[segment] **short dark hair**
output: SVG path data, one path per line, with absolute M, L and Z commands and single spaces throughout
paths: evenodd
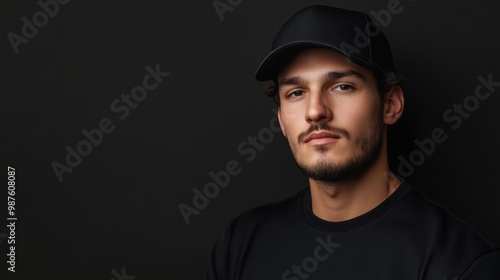
M 406 79 L 401 73 L 390 72 L 385 75 L 377 72 L 373 72 L 377 83 L 377 89 L 381 98 L 382 98 L 385 93 L 390 91 L 394 86 L 402 86 Z M 265 93 L 271 100 L 274 106 L 278 108 L 280 107 L 280 103 L 279 88 L 277 84 L 277 80 L 274 78 L 274 84 L 265 86 Z

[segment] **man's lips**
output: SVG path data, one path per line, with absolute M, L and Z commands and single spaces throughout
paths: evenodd
M 310 133 L 304 140 L 305 143 L 311 145 L 325 145 L 336 141 L 341 138 L 340 135 L 327 131 L 317 131 Z

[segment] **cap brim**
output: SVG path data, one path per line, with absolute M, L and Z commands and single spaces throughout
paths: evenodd
M 334 46 L 328 44 L 316 42 L 308 41 L 297 41 L 280 47 L 271 52 L 262 62 L 258 68 L 255 74 L 256 80 L 261 81 L 266 81 L 276 79 L 281 67 L 294 55 L 298 52 L 305 49 L 314 47 L 325 48 L 337 51 L 359 65 L 372 70 L 376 70 L 380 71 L 380 69 L 373 69 L 373 67 L 370 63 L 358 58 L 354 56 L 350 56 L 338 48 Z

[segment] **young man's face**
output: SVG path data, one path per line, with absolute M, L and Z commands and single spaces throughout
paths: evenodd
M 383 103 L 376 86 L 376 82 L 371 71 L 352 62 L 338 52 L 326 49 L 312 48 L 300 52 L 282 69 L 278 76 L 278 83 L 280 99 L 279 119 L 284 135 L 288 139 L 291 149 L 298 164 L 306 173 L 311 178 L 324 181 L 334 181 L 353 178 L 360 175 L 374 160 L 379 155 L 382 142 L 382 134 L 384 126 L 382 120 Z

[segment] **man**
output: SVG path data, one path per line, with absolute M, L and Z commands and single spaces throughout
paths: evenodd
M 293 16 L 276 35 L 271 53 L 264 59 L 256 74 L 257 81 L 273 80 L 275 84 L 268 93 L 277 101 L 279 122 L 297 163 L 309 178 L 309 187 L 284 201 L 255 208 L 234 219 L 214 247 L 206 278 L 211 280 L 322 279 L 357 279 L 403 280 L 410 279 L 482 279 L 500 279 L 500 250 L 479 235 L 447 210 L 428 201 L 418 190 L 398 180 L 389 169 L 387 154 L 387 126 L 395 123 L 403 114 L 404 98 L 400 84 L 402 79 L 394 67 L 388 42 L 378 26 L 364 13 L 323 6 L 313 6 L 302 10 Z

